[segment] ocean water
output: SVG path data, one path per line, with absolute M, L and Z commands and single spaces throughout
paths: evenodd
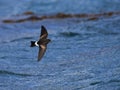
M 108 12 L 120 12 L 120 0 L 99 0 L 94 1 L 90 0 L 46 0 L 36 0 L 38 1 L 32 0 L 0 0 L 0 12 L 1 10 L 0 17 L 0 90 L 120 90 L 120 15 L 112 15 L 108 17 L 101 17 L 95 20 L 89 20 L 78 18 L 50 19 L 46 19 L 38 21 L 27 21 L 19 23 L 4 23 L 1 21 L 7 18 L 14 19 L 14 15 L 23 15 L 21 14 L 29 10 L 37 14 L 35 15 L 53 15 L 61 12 L 71 14 L 92 14 Z M 38 47 L 30 48 L 30 41 L 34 40 L 38 40 L 40 32 L 41 25 L 44 25 L 47 29 L 49 34 L 48 38 L 52 40 L 48 45 L 47 50 L 44 56 L 40 62 L 37 62 Z
M 94 0 L 96 1 L 88 0 L 73 0 L 75 1 L 71 0 L 67 1 L 69 0 L 36 0 L 38 1 L 30 0 L 0 0 L 0 8 L 1 14 L 0 12 L 0 17 L 4 18 L 14 16 L 12 15 L 20 14 L 27 11 L 32 11 L 36 13 L 41 15 L 46 14 L 54 14 L 59 12 L 72 13 L 96 13 L 112 11 L 119 11 L 120 9 L 120 1 L 118 0 L 99 0 L 101 1 Z

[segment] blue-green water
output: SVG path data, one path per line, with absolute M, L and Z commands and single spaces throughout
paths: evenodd
M 78 18 L 58 19 L 48 19 L 34 22 L 28 21 L 21 23 L 17 23 L 7 24 L 0 22 L 0 90 L 120 90 L 120 16 L 116 15 L 108 18 L 104 17 L 100 19 L 91 21 L 86 21 Z M 67 1 L 61 0 L 50 0 L 52 1 L 47 0 L 45 1 L 41 0 L 37 1 L 29 0 L 25 0 L 21 1 L 17 0 L 9 0 L 5 1 L 1 0 L 0 3 L 1 4 L 0 9 L 1 13 L 0 14 L 1 20 L 4 18 L 14 18 L 14 15 L 22 13 L 29 10 L 41 15 L 47 14 L 48 15 L 55 14 L 59 12 L 68 13 L 98 13 L 112 11 L 120 11 L 120 0 L 101 0 L 97 1 L 87 0 L 88 1 L 80 0 L 71 0 Z M 33 48 L 29 47 L 31 40 L 37 40 L 39 36 L 40 32 L 40 26 L 43 25 L 47 28 L 49 35 L 48 37 L 52 40 L 48 45 L 48 48 L 45 55 L 42 60 L 43 61 L 37 62 L 38 47 Z

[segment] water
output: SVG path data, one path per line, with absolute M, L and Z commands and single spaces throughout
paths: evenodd
M 42 1 L 43 0 L 35 1 L 29 0 L 23 1 L 15 0 L 9 0 L 5 1 L 1 0 L 0 3 L 2 5 L 0 8 L 1 13 L 0 14 L 1 19 L 0 26 L 0 90 L 120 90 L 120 15 L 114 15 L 110 17 L 103 17 L 96 20 L 86 20 L 79 18 L 55 19 L 46 19 L 46 20 L 31 22 L 33 21 L 28 21 L 20 23 L 2 23 L 2 18 L 13 18 L 14 15 L 23 13 L 23 12 L 31 10 L 36 13 L 42 15 L 46 14 L 48 15 L 55 14 L 59 12 L 68 13 L 97 13 L 113 11 L 119 11 L 119 7 L 120 0 L 108 0 L 94 1 L 88 0 L 86 1 L 82 0 L 78 2 L 78 0 L 71 0 L 67 1 L 59 0 L 54 0 L 48 1 L 50 0 Z M 49 35 L 48 37 L 52 40 L 48 45 L 48 48 L 45 55 L 41 61 L 37 63 L 37 57 L 38 49 L 37 47 L 33 48 L 29 47 L 31 40 L 37 40 L 39 36 L 40 32 L 40 26 L 43 25 L 47 28 Z M 15 1 L 11 3 L 11 1 Z
M 103 0 L 97 1 L 85 0 L 87 1 L 81 0 L 68 0 L 70 1 L 66 0 L 40 0 L 36 1 L 32 0 L 21 0 L 23 1 L 17 0 L 1 0 L 0 3 L 0 8 L 1 14 L 0 12 L 0 17 L 4 18 L 12 16 L 18 14 L 20 14 L 27 11 L 33 11 L 38 14 L 42 15 L 43 14 L 54 14 L 59 12 L 72 13 L 96 13 L 112 11 L 119 11 L 120 9 L 120 1 L 118 0 Z

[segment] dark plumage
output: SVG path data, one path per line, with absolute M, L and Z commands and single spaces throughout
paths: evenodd
M 40 61 L 44 54 L 47 48 L 47 44 L 52 40 L 48 39 L 47 40 L 48 33 L 45 27 L 43 26 L 41 26 L 41 30 L 40 39 L 37 41 L 31 41 L 31 47 L 38 46 L 39 48 L 38 57 L 38 61 Z

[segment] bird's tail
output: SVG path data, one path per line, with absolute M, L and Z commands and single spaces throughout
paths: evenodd
M 30 47 L 34 47 L 35 45 L 35 41 L 31 41 L 31 43 Z

